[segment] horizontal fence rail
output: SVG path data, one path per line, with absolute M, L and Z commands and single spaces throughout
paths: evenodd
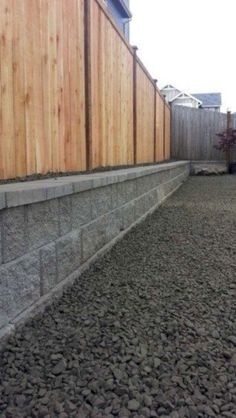
M 225 131 L 227 128 L 227 114 L 209 110 L 199 109 L 194 109 L 182 106 L 173 106 L 171 110 L 171 133 L 172 137 L 171 146 L 171 156 L 176 159 L 220 161 L 225 159 L 225 155 L 214 147 L 218 142 L 219 139 L 216 134 Z M 232 114 L 232 126 L 236 126 L 236 117 Z
M 83 171 L 99 167 L 126 165 L 162 161 L 170 158 L 170 109 L 145 68 L 136 55 L 136 51 L 129 45 L 107 12 L 102 2 L 98 0 L 0 0 L 0 79 L 1 83 L 0 138 L 0 179 L 6 179 L 39 173 Z

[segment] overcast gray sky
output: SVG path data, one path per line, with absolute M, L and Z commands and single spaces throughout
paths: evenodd
M 131 0 L 131 9 L 133 16 L 131 27 L 131 45 L 137 45 L 139 49 L 138 54 L 153 77 L 159 80 L 159 87 L 169 83 L 190 93 L 215 92 L 222 92 L 224 110 L 228 109 L 236 112 L 236 0 Z

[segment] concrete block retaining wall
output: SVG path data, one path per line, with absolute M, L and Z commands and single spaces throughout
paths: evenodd
M 15 324 L 26 318 L 61 292 L 64 286 L 73 282 L 95 257 L 109 247 L 133 225 L 154 209 L 189 176 L 190 166 L 186 161 L 166 164 L 134 168 L 116 171 L 85 175 L 73 176 L 31 182 L 10 184 L 0 186 L 0 337 L 14 329 Z

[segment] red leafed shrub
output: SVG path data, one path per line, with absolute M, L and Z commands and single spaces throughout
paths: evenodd
M 228 129 L 222 133 L 218 133 L 217 136 L 219 137 L 219 141 L 217 145 L 215 145 L 215 148 L 226 153 L 230 151 L 235 145 L 236 147 L 236 129 L 235 129 L 229 128 L 231 129 Z

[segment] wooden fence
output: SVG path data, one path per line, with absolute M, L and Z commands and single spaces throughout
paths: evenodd
M 193 109 L 188 107 L 178 106 L 173 106 L 171 110 L 171 132 L 172 137 L 171 146 L 171 158 L 191 160 L 206 160 L 211 161 L 224 160 L 225 157 L 223 153 L 214 148 L 218 141 L 216 134 L 226 130 L 227 126 L 227 115 L 224 113 L 215 112 L 210 110 L 198 109 Z M 236 128 L 236 115 L 232 115 L 232 126 Z
M 103 166 L 115 166 L 160 161 L 170 158 L 170 110 L 147 71 L 137 57 L 136 52 L 126 41 L 99 0 L 0 0 L 0 7 L 0 157 L 0 180 L 39 173 L 81 171 Z

